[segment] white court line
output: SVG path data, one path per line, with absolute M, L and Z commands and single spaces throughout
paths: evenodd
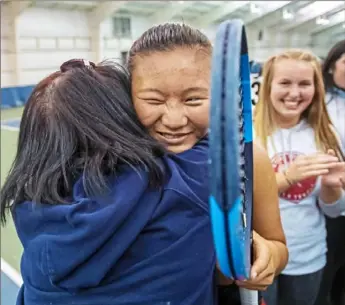
M 8 123 L 9 122 L 18 121 L 18 122 L 20 126 L 21 117 L 16 117 L 18 118 L 14 118 L 1 120 L 1 129 L 11 131 L 19 131 L 19 126 L 17 127 L 13 126 L 9 126 Z
M 11 266 L 2 258 L 1 259 L 1 271 L 7 276 L 19 287 L 23 284 L 23 281 L 21 275 Z
M 2 129 L 10 131 L 19 131 L 19 128 L 18 127 L 14 127 L 5 125 L 1 125 L 1 129 Z

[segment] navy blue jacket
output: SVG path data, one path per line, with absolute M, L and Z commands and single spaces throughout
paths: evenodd
M 25 202 L 18 205 L 13 213 L 18 234 L 24 248 L 21 265 L 21 270 L 24 282 L 18 297 L 17 305 L 178 305 L 215 305 L 214 281 L 215 257 L 208 208 L 207 140 L 202 140 L 192 149 L 174 156 L 166 156 L 165 159 L 171 172 L 170 178 L 161 190 L 149 190 L 147 174 L 143 171 L 127 170 L 118 177 L 111 180 L 111 192 L 107 196 L 90 199 L 86 195 L 80 181 L 73 186 L 73 204 L 36 206 L 31 202 Z

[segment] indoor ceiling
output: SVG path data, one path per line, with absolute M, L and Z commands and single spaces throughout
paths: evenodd
M 296 32 L 308 32 L 312 35 L 322 35 L 326 33 L 329 35 L 345 32 L 345 1 L 69 1 L 37 0 L 35 1 L 25 1 L 28 7 L 40 7 L 64 10 L 83 10 L 92 14 L 93 10 L 96 13 L 106 11 L 107 15 L 139 15 L 151 18 L 154 23 L 172 20 L 180 20 L 204 28 L 211 24 L 216 24 L 224 20 L 231 18 L 241 18 L 248 26 L 258 28 L 273 28 L 277 31 Z M 6 5 L 6 1 L 2 1 L 2 5 Z

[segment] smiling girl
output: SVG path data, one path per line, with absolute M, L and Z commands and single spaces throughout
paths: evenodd
M 256 107 L 255 124 L 256 139 L 268 152 L 275 172 L 279 190 L 281 217 L 289 251 L 289 261 L 282 274 L 277 277 L 273 285 L 268 288 L 265 298 L 269 305 L 281 304 L 308 305 L 313 305 L 319 288 L 323 269 L 326 263 L 326 256 L 327 248 L 326 243 L 325 214 L 331 217 L 338 217 L 345 209 L 345 194 L 342 188 L 345 182 L 345 167 L 339 141 L 326 110 L 325 93 L 320 66 L 317 59 L 310 53 L 302 51 L 289 51 L 269 58 L 264 67 L 263 80 L 259 102 Z
M 152 137 L 159 141 L 170 153 L 178 154 L 192 148 L 207 135 L 209 124 L 209 100 L 212 46 L 208 38 L 198 30 L 183 24 L 167 23 L 152 27 L 142 34 L 133 44 L 129 52 L 128 65 L 131 76 L 131 86 L 133 103 L 140 121 L 147 129 Z M 243 287 L 256 290 L 263 290 L 272 283 L 274 276 L 282 270 L 286 263 L 288 254 L 284 242 L 284 238 L 280 222 L 275 176 L 266 153 L 263 149 L 254 145 L 254 198 L 253 229 L 259 234 L 254 234 L 254 261 L 251 272 L 251 278 L 247 281 L 235 283 Z M 238 304 L 238 288 L 234 285 L 230 285 L 232 281 L 219 274 L 218 304 Z M 263 245 L 266 251 L 259 251 L 259 244 Z M 204 262 L 200 261 L 200 267 L 204 266 Z M 207 304 L 198 302 L 194 304 Z

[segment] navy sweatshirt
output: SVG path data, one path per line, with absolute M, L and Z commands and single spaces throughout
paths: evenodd
M 18 205 L 14 211 L 14 218 L 17 231 L 24 248 L 21 264 L 21 270 L 24 283 L 18 296 L 17 305 L 172 305 L 215 305 L 215 287 L 214 282 L 215 256 L 208 209 L 208 160 L 207 140 L 202 140 L 192 149 L 177 155 L 164 157 L 172 174 L 161 190 L 148 189 L 148 178 L 146 172 L 129 169 L 116 178 L 110 179 L 111 192 L 105 196 L 90 199 L 86 196 L 81 181 L 76 182 L 73 191 L 73 205 L 35 205 L 31 202 L 25 202 Z

